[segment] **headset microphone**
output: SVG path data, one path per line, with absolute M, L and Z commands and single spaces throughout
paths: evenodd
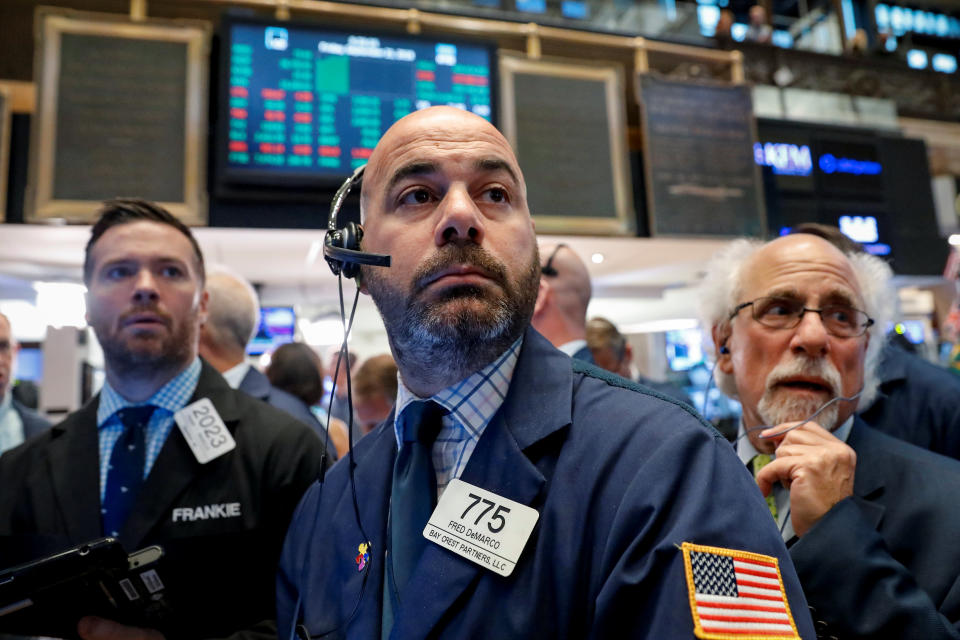
M 342 275 L 348 278 L 356 278 L 360 271 L 360 265 L 389 267 L 392 259 L 387 255 L 363 252 L 360 247 L 363 235 L 363 227 L 351 221 L 343 227 L 338 227 L 338 215 L 347 196 L 354 186 L 360 183 L 366 165 L 362 165 L 338 188 L 332 200 L 323 250 L 324 256 L 334 275 Z
M 368 547 L 372 545 L 361 520 L 354 473 L 353 411 L 350 363 L 347 347 L 348 337 L 351 331 L 360 291 L 357 289 L 348 319 L 345 308 L 342 277 L 355 278 L 360 274 L 360 265 L 390 267 L 392 257 L 382 254 L 368 253 L 361 250 L 363 227 L 352 221 L 338 228 L 338 216 L 344 202 L 351 189 L 360 183 L 366 164 L 357 168 L 337 190 L 331 204 L 323 251 L 325 260 L 338 280 L 341 320 L 343 324 L 343 340 L 332 379 L 334 383 L 331 389 L 328 410 L 328 428 L 340 365 L 345 365 L 348 409 L 347 425 L 349 449 L 347 462 L 354 513 L 357 525 Z M 342 627 L 342 624 L 313 636 L 300 620 L 302 593 L 296 601 L 290 638 L 310 638 L 324 636 Z M 362 599 L 370 572 L 370 562 L 364 572 L 357 603 Z M 319 482 L 322 491 L 326 472 L 325 449 Z M 301 566 L 300 583 L 308 572 L 309 558 Z M 316 532 L 317 518 L 315 513 L 309 540 L 313 539 Z M 326 446 L 329 447 L 329 429 L 326 435 Z

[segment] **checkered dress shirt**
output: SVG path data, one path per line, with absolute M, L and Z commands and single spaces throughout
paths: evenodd
M 433 446 L 432 459 L 437 479 L 437 494 L 438 498 L 452 479 L 458 478 L 462 473 L 481 435 L 503 402 L 509 388 L 522 343 L 522 336 L 489 365 L 462 381 L 440 391 L 430 398 L 420 398 L 407 388 L 400 377 L 396 406 L 394 428 L 399 448 L 403 443 L 402 423 L 399 419 L 406 406 L 415 401 L 433 400 L 449 411 L 443 418 L 442 427 Z
M 153 405 L 157 407 L 147 424 L 145 462 L 143 477 L 147 477 L 174 424 L 173 414 L 184 407 L 192 396 L 198 383 L 201 367 L 200 361 L 197 357 L 187 368 L 163 386 L 151 398 L 139 403 L 129 402 L 110 386 L 109 382 L 105 382 L 100 394 L 97 418 L 99 441 L 100 497 L 102 503 L 104 498 L 109 462 L 113 448 L 123 431 L 123 426 L 116 411 L 132 406 Z

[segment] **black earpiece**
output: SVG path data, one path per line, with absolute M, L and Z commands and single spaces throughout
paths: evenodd
M 563 243 L 559 243 L 554 249 L 546 262 L 541 268 L 541 274 L 551 277 L 557 276 L 558 272 L 556 268 L 551 265 L 555 257 L 561 248 L 568 246 Z
M 719 349 L 719 353 L 723 355 L 727 355 L 731 353 L 728 347 L 724 344 L 725 345 L 721 345 Z
M 362 226 L 351 221 L 343 227 L 338 227 L 337 223 L 339 211 L 352 188 L 361 182 L 365 165 L 357 168 L 353 173 L 337 190 L 331 204 L 327 232 L 324 239 L 324 258 L 335 275 L 342 275 L 347 278 L 356 278 L 360 271 L 360 265 L 389 267 L 391 262 L 390 255 L 368 253 L 361 250 L 363 231 Z

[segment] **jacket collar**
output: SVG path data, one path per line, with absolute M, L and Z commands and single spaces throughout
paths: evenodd
M 269 380 L 265 375 L 251 366 L 246 373 L 239 386 L 239 390 L 262 400 L 266 400 L 270 396 L 271 386 Z

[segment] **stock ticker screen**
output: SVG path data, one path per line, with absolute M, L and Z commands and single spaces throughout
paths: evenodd
M 228 22 L 221 117 L 227 128 L 217 153 L 226 178 L 231 181 L 282 179 L 341 179 L 367 160 L 381 135 L 397 120 L 412 111 L 435 105 L 453 105 L 492 120 L 491 73 L 494 51 L 490 45 L 329 30 L 312 26 L 239 22 Z

